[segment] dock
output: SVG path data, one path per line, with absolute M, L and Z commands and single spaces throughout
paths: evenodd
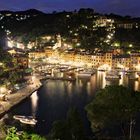
M 18 104 L 28 97 L 33 93 L 39 89 L 42 85 L 38 79 L 38 82 L 35 84 L 31 84 L 27 85 L 23 88 L 14 93 L 6 95 L 7 99 L 6 101 L 0 101 L 0 118 L 10 110 L 10 109 Z
M 63 77 L 56 77 L 48 76 L 50 77 L 46 77 L 41 80 L 57 80 L 70 81 L 76 81 L 76 78 Z

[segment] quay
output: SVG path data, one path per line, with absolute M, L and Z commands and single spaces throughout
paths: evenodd
M 42 85 L 40 81 L 41 80 L 36 79 L 34 83 L 30 84 L 14 93 L 7 95 L 6 94 L 7 100 L 5 101 L 0 101 L 0 118 L 13 107 L 21 102 L 28 97 L 34 92 L 38 90 Z
M 50 77 L 46 77 L 41 80 L 57 80 L 70 81 L 75 81 L 77 79 L 75 78 L 63 77 L 58 77 L 48 76 Z

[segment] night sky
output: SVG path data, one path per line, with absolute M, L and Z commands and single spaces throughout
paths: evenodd
M 8 10 L 17 11 L 31 9 L 37 9 L 45 12 L 60 11 L 64 11 L 62 10 L 69 11 L 81 8 L 92 8 L 101 13 L 112 13 L 124 15 L 139 16 L 140 18 L 140 0 L 0 0 L 0 10 Z

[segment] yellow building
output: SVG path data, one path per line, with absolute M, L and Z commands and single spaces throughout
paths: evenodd
M 45 52 L 29 52 L 28 56 L 30 60 L 31 59 L 36 59 L 45 58 L 46 56 Z
M 75 60 L 75 52 L 63 52 L 62 54 L 61 52 L 60 59 L 65 61 L 68 62 L 69 61 L 74 62 Z
M 115 56 L 113 60 L 113 68 L 117 68 L 126 70 L 130 69 L 131 65 L 131 59 L 130 55 L 117 55 L 119 56 Z
M 85 51 L 83 52 L 77 52 L 77 54 L 74 50 L 62 52 L 62 49 L 61 51 L 57 50 L 53 50 L 52 48 L 46 48 L 44 52 L 30 52 L 29 55 L 29 60 L 33 59 L 46 58 L 50 58 L 50 60 L 57 60 L 58 64 L 60 62 L 64 62 L 74 64 L 86 66 L 95 68 L 108 70 L 109 69 L 114 68 L 112 69 L 117 68 L 126 70 L 130 69 L 131 70 L 139 70 L 140 72 L 140 54 L 138 53 L 133 54 L 129 55 L 113 55 L 113 53 L 111 52 L 99 52 L 94 54 L 90 54 Z
M 51 48 L 45 48 L 45 53 L 46 57 L 52 57 L 53 56 L 55 51 Z

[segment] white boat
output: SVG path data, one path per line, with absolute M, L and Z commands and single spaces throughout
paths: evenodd
M 95 71 L 82 71 L 84 72 L 80 72 L 76 75 L 79 77 L 91 77 L 94 73 L 95 75 Z
M 30 124 L 35 125 L 37 122 L 36 118 L 35 120 L 33 116 L 26 116 L 18 115 L 14 115 L 13 118 L 20 121 L 22 123 L 26 124 Z
M 19 122 L 26 124 L 34 125 L 38 122 L 36 121 L 38 120 L 29 118 L 24 118 L 19 120 L 21 121 Z
M 109 71 L 106 75 L 105 79 L 108 80 L 117 80 L 121 78 L 121 76 L 117 73 L 119 72 L 113 71 Z
M 107 80 L 116 80 L 120 79 L 120 76 L 118 75 L 108 75 L 104 78 Z
M 17 120 L 19 120 L 25 118 L 27 116 L 18 115 L 14 115 L 13 118 Z
M 84 68 L 80 67 L 75 70 L 77 72 L 84 71 Z

